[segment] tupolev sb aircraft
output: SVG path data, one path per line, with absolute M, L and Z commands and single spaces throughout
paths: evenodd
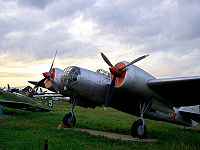
M 28 82 L 34 84 L 36 88 L 40 86 L 56 92 L 66 96 L 70 97 L 70 102 L 72 105 L 72 110 L 63 117 L 63 124 L 67 127 L 73 127 L 77 121 L 73 110 L 76 105 L 94 108 L 97 106 L 101 106 L 105 104 L 105 107 L 111 107 L 126 113 L 134 115 L 139 117 L 138 120 L 133 123 L 131 129 L 131 137 L 146 138 L 147 132 L 144 118 L 168 122 L 185 126 L 196 126 L 200 121 L 199 104 L 200 106 L 199 94 L 200 76 L 184 77 L 158 79 L 133 64 L 149 56 L 145 55 L 140 57 L 130 62 L 123 61 L 118 63 L 114 66 L 105 55 L 101 53 L 103 59 L 110 67 L 108 72 L 101 69 L 95 72 L 75 66 L 70 66 L 62 70 L 58 68 L 53 68 L 53 64 L 56 56 L 54 58 L 49 72 L 42 73 L 44 77 L 40 82 L 32 81 Z

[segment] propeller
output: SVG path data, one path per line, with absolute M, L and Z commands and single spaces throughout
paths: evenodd
M 57 85 L 53 79 L 52 80 L 53 76 L 53 73 L 52 75 L 51 71 L 53 67 L 54 61 L 57 54 L 57 51 L 59 50 L 57 50 L 54 57 L 53 61 L 50 68 L 49 72 L 44 72 L 43 74 L 44 78 L 37 83 L 34 88 L 34 89 L 37 88 L 42 85 L 45 81 L 45 80 L 49 80 L 51 83 L 53 87 L 57 93 L 61 93 L 59 91 L 59 89 Z
M 11 85 L 7 84 L 8 88 L 8 90 L 10 90 L 10 86 Z
M 0 88 L 0 90 L 4 90 L 6 88 L 4 87 L 5 88 Z
M 124 70 L 125 72 L 125 68 L 126 68 L 131 65 L 149 56 L 150 55 L 145 55 L 133 60 L 133 61 L 126 65 L 120 68 L 117 65 L 113 66 L 112 64 L 106 56 L 101 52 L 101 55 L 103 59 L 110 67 L 109 69 L 112 75 L 113 75 L 113 80 L 112 78 L 111 84 L 108 90 L 105 102 L 105 107 L 109 107 L 115 87 L 115 83 L 116 79 L 121 77 L 123 73 Z

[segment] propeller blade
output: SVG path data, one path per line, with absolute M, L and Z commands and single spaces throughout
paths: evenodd
M 8 88 L 8 90 L 10 90 L 10 86 L 11 85 L 7 84 Z
M 101 52 L 101 55 L 105 62 L 111 67 L 113 67 L 113 66 L 107 57 Z
M 58 51 L 57 49 L 52 63 L 50 70 L 49 71 L 50 73 L 53 66 L 55 58 L 57 54 L 57 50 Z
M 119 71 L 120 71 L 129 66 L 132 65 L 132 64 L 137 62 L 149 56 L 149 54 L 142 56 L 134 60 L 130 63 L 120 68 L 119 67 Z
M 110 105 L 111 100 L 112 96 L 113 93 L 115 88 L 115 84 L 116 76 L 114 76 L 110 86 L 107 94 L 105 103 L 105 107 L 109 107 Z
M 38 82 L 35 86 L 34 89 L 37 88 L 43 84 L 46 79 L 47 78 L 44 78 Z
M 49 78 L 54 89 L 55 89 L 57 93 L 61 93 L 59 91 L 59 89 L 57 85 L 54 80 L 50 77 L 51 78 Z

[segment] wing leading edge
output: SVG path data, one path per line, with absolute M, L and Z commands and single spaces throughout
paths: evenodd
M 200 76 L 194 76 L 190 77 L 181 77 L 175 78 L 157 79 L 152 79 L 148 81 L 148 86 L 160 96 L 165 99 L 167 103 L 171 103 L 172 105 L 176 107 L 185 106 L 200 105 Z

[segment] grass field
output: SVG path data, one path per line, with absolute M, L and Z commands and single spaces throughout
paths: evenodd
M 6 108 L 3 116 L 0 116 L 0 150 L 4 149 L 9 150 L 39 150 L 43 149 L 43 143 L 46 138 L 48 141 L 49 150 L 83 150 L 87 149 L 92 150 L 96 149 L 99 150 L 103 149 L 107 150 L 111 149 L 113 150 L 138 149 L 157 150 L 164 149 L 168 150 L 171 149 L 175 150 L 180 149 L 182 150 L 187 149 L 196 150 L 200 149 L 200 126 L 193 128 L 186 128 L 184 131 L 184 127 L 176 125 L 156 121 L 146 120 L 148 136 L 150 138 L 157 139 L 157 141 L 149 143 L 135 142 L 126 142 L 118 140 L 112 140 L 105 137 L 92 135 L 83 132 L 70 130 L 57 129 L 57 127 L 66 113 L 70 111 L 71 107 L 67 102 L 54 102 L 54 109 L 56 111 L 45 113 L 36 113 L 13 109 Z M 87 109 L 76 106 L 75 111 L 77 122 L 76 127 L 81 128 L 85 128 L 124 134 L 130 134 L 130 128 L 132 124 L 137 118 L 133 116 L 111 109 L 104 111 L 102 107 L 98 107 L 95 109 Z

